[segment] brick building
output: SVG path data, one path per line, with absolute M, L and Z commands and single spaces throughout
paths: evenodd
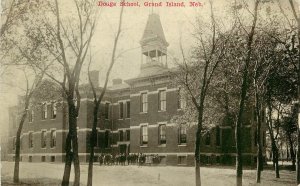
M 155 154 L 161 157 L 161 164 L 174 165 L 193 165 L 194 161 L 195 126 L 188 127 L 184 124 L 171 123 L 173 116 L 182 114 L 182 109 L 186 104 L 186 100 L 181 98 L 179 93 L 180 89 L 171 82 L 167 60 L 167 51 L 168 43 L 165 38 L 161 22 L 158 14 L 151 14 L 148 19 L 143 36 L 140 42 L 141 46 L 141 66 L 140 73 L 137 77 L 123 81 L 115 78 L 111 87 L 109 87 L 101 104 L 98 127 L 97 145 L 95 149 L 96 155 L 103 153 L 143 153 L 147 155 Z M 68 128 L 66 120 L 66 108 L 64 102 L 50 101 L 34 106 L 29 112 L 21 138 L 21 160 L 32 162 L 44 161 L 49 162 L 60 162 L 64 160 L 64 144 Z M 201 162 L 208 164 L 235 164 L 234 130 L 228 122 L 218 124 L 203 136 L 201 147 Z M 83 86 L 80 91 L 82 99 L 78 121 L 78 133 L 80 161 L 88 161 L 89 148 L 89 139 L 93 118 L 93 101 L 91 91 Z M 246 163 L 252 164 L 256 153 L 255 140 L 255 127 L 252 109 L 246 115 L 247 121 L 243 129 L 244 154 Z M 18 106 L 10 109 L 10 143 L 14 144 L 17 127 L 17 120 Z M 93 70 L 92 75 L 94 84 L 98 85 L 99 73 Z M 9 146 L 9 156 L 12 161 L 14 155 L 14 145 Z M 101 90 L 100 86 L 97 91 Z

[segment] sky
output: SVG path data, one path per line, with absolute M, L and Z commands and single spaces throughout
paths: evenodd
M 140 1 L 141 7 L 126 7 L 124 10 L 121 36 L 118 44 L 117 55 L 122 54 L 117 60 L 111 74 L 111 79 L 116 78 L 128 79 L 137 76 L 139 73 L 141 61 L 141 50 L 139 42 L 142 36 L 149 14 L 153 12 L 159 14 L 164 31 L 166 39 L 169 44 L 168 51 L 169 65 L 173 58 L 180 58 L 179 42 L 181 37 L 184 50 L 187 52 L 195 42 L 191 35 L 194 31 L 193 26 L 196 16 L 205 21 L 209 20 L 210 12 L 210 8 L 208 0 L 199 0 L 204 6 L 196 7 L 188 7 L 189 0 L 182 0 L 186 3 L 186 7 L 171 7 L 151 8 L 141 6 L 146 0 L 127 0 L 130 2 Z M 117 30 L 120 7 L 102 7 L 100 17 L 91 46 L 92 48 L 93 62 L 91 70 L 100 70 L 100 83 L 103 83 L 106 71 L 111 55 L 113 40 Z M 24 78 L 23 74 L 12 69 L 12 75 L 5 77 L 4 82 L 10 82 L 15 83 L 16 87 L 9 87 L 4 85 L 0 85 L 0 100 L 1 104 L 0 111 L 0 135 L 7 134 L 8 115 L 7 108 L 17 103 L 17 96 L 24 92 L 17 88 L 17 85 L 24 85 Z M 230 18 L 229 7 L 233 1 L 215 0 L 213 2 L 214 11 L 217 19 L 226 24 Z M 64 0 L 59 1 L 61 11 L 68 11 L 72 6 L 69 5 L 70 1 Z M 83 83 L 87 81 L 87 77 L 83 75 L 81 81 Z M 159 2 L 159 0 L 155 0 L 152 2 Z M 82 72 L 86 72 L 86 67 Z M 168 0 L 160 0 L 164 2 Z M 276 7 L 276 4 L 271 5 Z M 285 0 L 279 0 L 282 2 Z

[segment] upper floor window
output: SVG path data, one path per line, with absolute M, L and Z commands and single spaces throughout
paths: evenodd
M 123 102 L 119 102 L 119 114 L 121 120 L 124 116 L 124 106 Z
M 140 134 L 140 138 L 141 136 L 140 142 L 141 140 L 141 145 L 147 145 L 148 143 L 148 129 L 147 125 L 143 125 L 142 127 L 141 125 Z
M 126 104 L 126 118 L 130 118 L 130 101 L 127 101 Z
M 28 117 L 29 122 L 33 122 L 34 114 L 34 112 L 35 111 L 31 110 L 29 112 L 29 119 Z
M 210 145 L 211 138 L 210 137 L 210 132 L 207 132 L 206 134 L 205 141 L 205 145 Z
M 56 103 L 52 102 L 54 103 L 51 103 L 51 118 L 54 119 L 56 118 L 57 112 L 57 108 Z
M 109 103 L 105 103 L 105 119 L 109 119 L 109 108 L 110 104 Z
M 166 125 L 165 124 L 161 124 L 160 126 L 159 124 L 159 144 L 166 144 Z
M 186 96 L 185 96 L 182 88 L 179 88 L 178 93 L 178 109 L 184 109 L 186 106 L 187 105 Z
M 187 141 L 187 129 L 185 125 L 183 124 L 181 124 L 179 128 L 179 132 L 178 130 L 179 134 L 178 139 L 179 144 L 185 144 Z
M 42 105 L 42 118 L 43 120 L 47 119 L 47 104 L 45 103 L 43 104 Z
M 56 131 L 55 130 L 51 130 L 50 137 L 50 147 L 52 148 L 56 146 Z
M 41 136 L 41 148 L 45 148 L 46 146 L 46 131 L 42 131 Z
M 28 145 L 29 143 L 29 148 L 33 148 L 33 134 L 31 131 L 29 134 L 29 142 Z
M 161 111 L 165 111 L 166 109 L 166 90 L 160 90 L 158 94 L 159 98 L 159 105 L 158 103 L 159 108 L 157 108 Z
M 220 127 L 218 126 L 216 126 L 216 146 L 220 146 L 221 140 Z
M 140 103 L 141 103 L 140 107 L 140 111 L 145 113 L 148 112 L 148 97 L 147 93 L 142 93 L 140 99 Z

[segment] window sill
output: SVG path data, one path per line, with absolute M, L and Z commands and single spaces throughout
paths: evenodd
M 123 118 L 119 118 L 118 120 L 125 120 Z
M 141 112 L 138 114 L 147 114 L 149 112 Z
M 129 118 L 125 118 L 125 120 L 131 119 L 130 116 Z
M 48 149 L 45 147 L 41 147 L 41 149 Z
M 141 145 L 143 146 L 139 146 L 142 148 L 148 147 L 148 145 Z
M 188 164 L 176 164 L 179 166 L 186 166 Z
M 50 149 L 55 149 L 56 147 L 57 146 L 53 147 L 50 147 Z
M 166 147 L 166 144 L 161 144 L 159 145 L 157 146 L 159 147 Z
M 158 110 L 158 112 L 166 112 L 166 110 Z
M 51 120 L 56 120 L 56 118 L 51 118 Z
M 188 145 L 186 144 L 182 143 L 184 144 L 178 144 L 178 147 L 186 147 Z

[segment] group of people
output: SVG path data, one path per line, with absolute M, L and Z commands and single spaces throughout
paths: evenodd
M 146 155 L 141 153 L 135 154 L 137 153 L 130 154 L 120 153 L 116 155 L 108 154 L 110 153 L 104 153 L 106 154 L 101 153 L 98 158 L 100 166 L 105 165 L 138 165 L 140 166 L 146 164 L 144 163 L 153 164 L 159 164 L 160 162 L 160 157 L 157 155 Z

